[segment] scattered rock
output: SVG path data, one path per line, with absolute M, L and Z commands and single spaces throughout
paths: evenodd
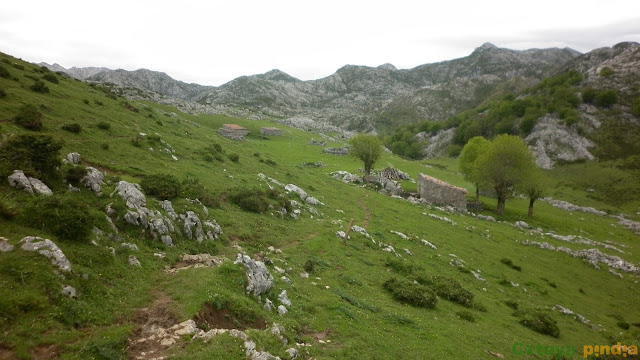
M 139 250 L 136 244 L 128 243 L 123 243 L 119 246 L 122 248 L 125 248 L 133 251 L 137 251 Z
M 72 164 L 77 165 L 81 163 L 81 158 L 80 154 L 76 152 L 74 152 L 67 154 L 67 155 L 63 161 L 63 162 Z
M 409 238 L 408 236 L 400 232 L 395 231 L 391 230 L 390 232 L 399 236 L 403 239 L 406 240 L 410 239 Z
M 278 313 L 281 315 L 283 315 L 287 313 L 288 311 L 286 307 L 282 305 L 279 305 L 277 309 L 278 309 Z
M 550 197 L 545 197 L 540 200 L 544 201 L 548 203 L 554 207 L 562 209 L 568 211 L 577 211 L 589 213 L 597 215 L 602 216 L 606 215 L 606 212 L 598 210 L 592 207 L 587 207 L 575 205 L 565 201 L 559 200 L 554 199 Z
M 290 349 L 286 349 L 285 351 L 289 356 L 292 359 L 297 359 L 299 356 L 298 350 L 294 348 L 288 348 Z
M 593 329 L 593 326 L 590 321 L 583 316 L 579 314 L 574 313 L 573 311 L 560 305 L 556 304 L 557 305 L 554 305 L 553 309 L 557 310 L 566 315 L 574 315 L 574 319 L 575 318 L 584 324 L 587 325 L 591 326 Z
M 62 251 L 53 241 L 39 237 L 32 236 L 28 236 L 21 239 L 20 243 L 22 243 L 21 249 L 28 251 L 36 251 L 50 259 L 51 263 L 59 268 L 62 272 L 67 272 L 71 271 L 71 264 Z
M 638 222 L 625 218 L 623 214 L 621 214 L 617 216 L 611 216 L 619 220 L 619 224 L 626 227 L 632 231 L 633 231 L 638 235 L 640 235 L 640 222 Z
M 245 268 L 248 281 L 248 285 L 246 289 L 247 293 L 251 293 L 255 296 L 258 296 L 268 291 L 272 287 L 274 280 L 263 262 L 259 261 L 255 261 L 246 255 L 238 254 L 234 264 L 242 263 Z
M 346 239 L 350 239 L 350 237 L 347 238 L 347 236 L 345 232 L 340 230 L 336 232 L 336 236 L 340 237 L 338 238 Z
M 435 250 L 437 250 L 437 247 L 428 241 L 423 239 L 421 241 L 424 245 L 429 247 Z
M 184 233 L 188 239 L 194 239 L 198 242 L 200 242 L 204 239 L 204 235 L 201 221 L 196 214 L 192 211 L 187 211 L 185 215 L 180 216 L 184 222 Z
M 288 184 L 284 187 L 287 192 L 294 192 L 298 194 L 302 200 L 305 200 L 308 196 L 306 192 L 304 190 L 297 186 L 293 184 Z
M 486 281 L 480 274 L 479 272 L 472 270 L 471 271 L 472 275 L 478 280 L 482 281 Z
M 279 297 L 278 298 L 281 303 L 287 307 L 291 307 L 292 304 L 290 300 L 288 299 L 286 290 L 283 290 L 279 295 Z
M 132 255 L 130 255 L 128 259 L 128 261 L 129 265 L 139 267 L 141 267 L 141 263 L 139 261 L 136 256 Z
M 141 191 L 140 185 L 123 181 L 119 181 L 114 192 L 117 192 L 120 197 L 126 202 L 127 207 L 136 209 L 137 208 L 141 208 L 146 206 L 146 197 Z
M 81 181 L 85 187 L 93 191 L 96 195 L 101 195 L 101 187 L 103 183 L 104 179 L 104 174 L 96 168 L 91 167 L 87 167 L 87 173 Z
M 522 221 L 516 221 L 514 224 L 515 227 L 522 229 L 529 229 L 530 227 L 526 222 Z
M 14 170 L 13 174 L 8 176 L 9 185 L 18 189 L 22 189 L 31 194 L 51 195 L 53 194 L 50 188 L 40 180 L 32 177 L 27 177 L 22 170 Z
M 4 238 L 5 237 L 0 237 L 0 252 L 8 252 L 13 250 L 14 248 L 14 246 L 8 243 L 8 239 Z
M 408 255 L 412 256 L 414 255 L 409 249 L 405 248 L 402 250 Z
M 487 221 L 496 222 L 496 219 L 494 217 L 480 214 L 476 214 L 475 217 L 479 219 Z
M 440 216 L 434 214 L 428 213 L 430 214 L 422 213 L 428 216 L 445 222 L 449 223 L 454 226 L 457 225 L 454 221 L 446 217 Z
M 77 296 L 77 292 L 75 288 L 69 285 L 67 285 L 62 288 L 61 293 L 65 296 L 72 298 L 76 298 Z
M 274 305 L 272 301 L 266 298 L 264 306 L 265 310 L 269 311 L 269 312 L 273 311 L 275 306 Z
M 170 200 L 165 200 L 161 202 L 161 206 L 164 211 L 168 214 L 170 218 L 174 221 L 178 219 L 178 216 L 174 209 Z
M 337 171 L 330 174 L 335 179 L 342 181 L 346 183 L 361 183 L 363 182 L 363 178 L 345 171 Z
M 313 197 L 309 196 L 305 199 L 305 203 L 309 205 L 325 205 L 317 199 Z

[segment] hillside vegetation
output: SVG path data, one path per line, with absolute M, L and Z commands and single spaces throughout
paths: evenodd
M 517 198 L 508 201 L 504 215 L 496 218 L 494 199 L 481 197 L 487 208 L 478 214 L 453 211 L 384 195 L 376 187 L 343 183 L 329 175 L 337 170 L 357 174 L 363 163 L 349 157 L 327 154 L 310 142 L 321 135 L 279 125 L 283 136 L 260 136 L 260 128 L 274 123 L 221 116 L 186 114 L 170 106 L 118 97 L 105 87 L 76 80 L 2 54 L 0 61 L 0 235 L 1 248 L 0 257 L 0 359 L 153 359 L 245 359 L 249 358 L 352 359 L 491 359 L 499 357 L 523 359 L 582 358 L 583 345 L 640 344 L 640 309 L 638 284 L 640 253 L 638 237 L 618 215 L 620 209 L 600 197 L 604 190 L 583 186 L 586 176 L 603 185 L 622 168 L 608 169 L 592 162 L 553 169 L 554 184 L 548 195 L 610 212 L 565 210 L 540 201 L 533 219 L 527 217 L 528 200 Z M 473 192 L 474 187 L 458 173 L 455 158 L 412 161 L 385 152 L 373 169 L 392 166 L 416 178 L 422 172 Z M 39 178 L 54 191 L 52 196 L 30 194 L 9 186 L 7 178 L 19 163 L 26 175 Z M 243 266 L 250 258 L 261 259 L 274 279 L 272 287 L 257 297 Z M 52 240 L 68 260 L 70 269 L 62 262 L 53 263 L 39 252 L 24 250 L 28 235 Z M 229 122 L 249 129 L 245 142 L 219 136 L 217 129 Z M 146 224 L 142 214 L 150 219 L 170 219 L 175 231 L 160 233 L 160 226 L 133 226 L 133 220 Z M 105 175 L 100 189 L 87 188 L 83 183 L 88 166 Z M 139 184 L 147 202 L 121 196 L 123 182 Z M 638 221 L 639 197 L 629 194 L 627 219 Z M 325 134 L 328 146 L 340 148 L 345 144 L 334 134 Z M 70 153 L 80 154 L 79 165 L 61 161 Z M 406 192 L 416 192 L 416 184 L 408 180 L 401 182 Z M 347 240 L 335 234 L 346 230 L 352 219 L 354 226 Z M 199 242 L 194 217 L 198 218 L 205 233 Z M 554 351 L 539 353 L 538 344 Z M 278 305 L 288 311 L 280 315 Z

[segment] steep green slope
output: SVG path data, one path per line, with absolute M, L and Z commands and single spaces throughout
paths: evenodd
M 19 134 L 45 134 L 64 142 L 60 157 L 70 152 L 80 153 L 84 165 L 97 167 L 108 174 L 100 196 L 80 186 L 80 193 L 71 193 L 61 181 L 49 183 L 56 196 L 90 206 L 93 224 L 106 235 L 92 235 L 84 242 L 74 242 L 56 235 L 32 221 L 27 210 L 38 198 L 0 182 L 0 202 L 7 217 L 0 217 L 0 234 L 16 249 L 0 253 L 0 358 L 122 359 L 167 356 L 177 359 L 247 359 L 244 340 L 225 334 L 216 335 L 208 342 L 180 334 L 172 345 L 146 346 L 143 340 L 153 326 L 165 328 L 193 318 L 202 330 L 242 328 L 259 349 L 287 359 L 287 348 L 297 348 L 302 359 L 495 358 L 490 352 L 502 354 L 507 358 L 553 358 L 546 354 L 513 354 L 525 344 L 576 348 L 578 354 L 564 358 L 582 358 L 582 345 L 615 343 L 638 344 L 640 316 L 636 273 L 622 272 L 621 279 L 600 262 L 598 269 L 566 253 L 522 244 L 526 241 L 544 242 L 575 251 L 592 248 L 635 264 L 640 261 L 638 237 L 611 217 L 557 209 L 544 202 L 536 205 L 536 218 L 526 218 L 527 202 L 519 198 L 508 201 L 506 215 L 495 222 L 385 196 L 369 188 L 342 183 L 328 174 L 341 169 L 354 173 L 362 165 L 352 158 L 328 155 L 308 142 L 319 135 L 284 127 L 282 137 L 260 137 L 259 129 L 272 123 L 206 115 L 187 115 L 167 106 L 115 98 L 97 88 L 56 74 L 59 84 L 45 82 L 50 93 L 36 93 L 29 89 L 35 79 L 47 75 L 41 69 L 4 55 L 1 64 L 11 75 L 0 79 L 0 87 L 7 95 L 0 100 L 2 146 Z M 171 174 L 180 181 L 196 178 L 211 201 L 206 209 L 179 196 L 171 201 L 178 214 L 193 210 L 203 221 L 215 219 L 225 233 L 216 240 L 199 243 L 182 235 L 183 223 L 177 220 L 172 248 L 151 237 L 148 232 L 125 221 L 127 206 L 114 191 L 118 179 L 139 183 L 155 174 Z M 325 205 L 304 206 L 298 219 L 280 216 L 276 206 L 261 214 L 244 211 L 231 201 L 236 188 L 269 188 L 261 173 L 283 184 L 296 184 Z M 457 173 L 455 160 L 407 161 L 386 153 L 376 168 L 389 164 L 415 177 L 420 171 L 469 189 L 473 188 Z M 238 253 L 273 261 L 268 270 L 276 278 L 273 288 L 260 299 L 244 293 L 247 280 L 242 266 L 232 264 Z M 53 240 L 69 259 L 73 270 L 58 277 L 50 261 L 40 254 L 19 249 L 24 236 L 39 236 Z M 397 302 L 398 293 L 413 294 L 413 280 L 437 292 L 440 299 L 433 310 Z M 23 104 L 33 104 L 44 114 L 42 131 L 27 131 L 12 121 Z M 526 315 L 538 312 L 558 323 L 559 337 L 540 334 L 521 324 Z M 222 265 L 166 272 L 186 265 L 180 254 L 214 254 L 228 259 Z M 220 136 L 215 131 L 224 123 L 236 123 L 252 131 L 245 142 L 236 142 Z M 570 242 L 513 226 L 520 219 L 534 228 L 563 235 L 579 235 L 594 242 Z M 292 304 L 284 316 L 263 307 L 266 297 L 279 306 L 278 294 L 285 289 Z M 115 213 L 110 215 L 123 242 L 137 244 L 138 252 L 111 240 L 106 208 L 111 203 Z M 377 243 L 354 231 L 345 243 L 335 235 L 354 219 Z M 558 304 L 590 320 L 590 325 L 552 308 Z M 288 345 L 263 327 L 281 324 Z M 273 182 L 269 184 L 280 193 L 279 200 L 301 200 Z M 78 289 L 76 300 L 60 294 L 64 284 Z M 83 126 L 78 134 L 60 129 L 69 122 Z M 147 192 L 147 207 L 166 213 Z M 388 292 L 390 278 L 406 286 Z M 136 256 L 142 267 L 129 266 L 129 256 Z M 484 198 L 489 208 L 484 214 L 491 215 L 493 200 Z M 588 206 L 604 207 L 597 197 Z M 397 254 L 381 250 L 390 244 Z M 563 198 L 560 184 L 554 197 Z M 415 189 L 415 185 L 407 181 L 404 189 Z M 576 197 L 588 192 L 575 188 Z M 305 166 L 322 161 L 324 167 Z M 217 143 L 223 152 L 210 150 Z M 425 245 L 422 240 L 432 243 L 437 249 Z M 406 239 L 390 231 L 406 234 Z

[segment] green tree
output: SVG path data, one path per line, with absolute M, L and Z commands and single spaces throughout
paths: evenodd
M 366 176 L 370 175 L 371 170 L 373 166 L 382 154 L 382 143 L 378 138 L 372 135 L 363 134 L 359 134 L 350 139 L 349 144 L 350 146 L 349 153 L 353 156 L 363 161 L 365 174 Z
M 501 216 L 504 212 L 505 202 L 511 193 L 528 178 L 535 167 L 534 157 L 524 142 L 520 137 L 511 135 L 500 135 L 494 139 L 483 153 L 479 155 L 475 163 L 477 174 L 481 183 L 494 189 L 497 197 L 497 213 Z
M 477 136 L 469 140 L 469 141 L 463 148 L 459 158 L 459 169 L 462 173 L 467 181 L 472 182 L 476 187 L 475 201 L 478 202 L 479 194 L 480 180 L 475 164 L 479 155 L 485 152 L 490 144 L 490 142 L 483 137 Z
M 13 170 L 18 169 L 22 170 L 29 176 L 37 178 L 47 183 L 60 179 L 60 173 L 57 169 L 61 166 L 60 153 L 63 143 L 54 139 L 50 136 L 36 135 L 19 135 L 11 138 L 0 149 L 0 175 L 4 178 L 12 173 Z
M 536 200 L 543 197 L 547 188 L 549 187 L 549 180 L 543 172 L 538 167 L 533 167 L 530 171 L 530 175 L 525 178 L 520 187 L 521 190 L 529 200 L 528 217 L 533 217 L 534 213 L 534 204 Z

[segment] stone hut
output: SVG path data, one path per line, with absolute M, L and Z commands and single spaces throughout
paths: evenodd
M 261 135 L 270 136 L 281 136 L 282 134 L 282 130 L 274 127 L 262 127 L 260 130 Z
M 457 187 L 436 178 L 420 173 L 418 177 L 418 192 L 421 198 L 425 200 L 429 203 L 440 205 L 447 205 L 455 208 L 459 210 L 466 210 L 466 196 L 467 190 L 463 188 Z
M 249 131 L 245 128 L 235 124 L 224 124 L 218 131 L 219 134 L 228 138 L 235 140 L 240 140 L 238 141 L 244 140 L 244 136 L 248 135 Z

